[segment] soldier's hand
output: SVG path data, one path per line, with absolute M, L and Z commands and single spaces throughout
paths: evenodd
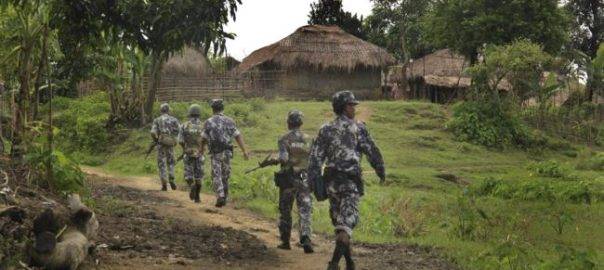
M 249 160 L 250 157 L 249 152 L 245 151 L 243 152 L 244 160 Z

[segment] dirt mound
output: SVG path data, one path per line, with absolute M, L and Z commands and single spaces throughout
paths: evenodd
M 210 259 L 215 263 L 240 264 L 256 261 L 269 261 L 276 256 L 270 252 L 263 242 L 251 234 L 229 228 L 197 225 L 191 220 L 174 219 L 157 215 L 156 207 L 162 207 L 165 203 L 173 206 L 177 203 L 154 194 L 122 186 L 102 185 L 93 186 L 93 194 L 97 202 L 98 216 L 101 227 L 97 243 L 106 245 L 108 250 L 99 252 L 99 260 L 104 261 L 119 261 L 125 259 L 141 258 L 163 263 L 176 260 L 176 263 L 185 263 L 191 260 Z

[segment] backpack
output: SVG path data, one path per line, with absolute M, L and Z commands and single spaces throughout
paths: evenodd
M 201 147 L 202 143 L 202 138 L 203 128 L 202 124 L 195 124 L 190 121 L 186 122 L 183 128 L 184 151 L 187 156 L 192 157 L 199 157 L 201 153 L 200 152 Z
M 170 147 L 174 147 L 177 143 L 176 139 L 172 136 L 170 131 L 168 127 L 165 127 L 165 120 L 161 118 L 158 124 L 159 128 L 158 143 L 163 146 Z

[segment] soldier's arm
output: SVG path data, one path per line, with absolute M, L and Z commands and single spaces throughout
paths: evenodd
M 184 149 L 184 129 L 183 125 L 179 125 L 177 139 L 177 141 L 182 148 Z
M 155 119 L 152 124 L 152 127 L 150 133 L 153 140 L 156 141 L 158 140 L 158 126 L 157 119 Z
M 249 159 L 249 153 L 243 139 L 243 136 L 240 134 L 238 134 L 235 138 L 237 143 L 241 149 L 243 156 L 244 154 L 244 159 L 247 160 Z
M 289 154 L 287 150 L 287 143 L 284 136 L 278 140 L 278 163 L 282 164 L 286 164 L 288 162 L 289 158 Z
M 362 153 L 366 155 L 370 164 L 374 169 L 381 182 L 385 181 L 385 170 L 383 158 L 381 152 L 375 143 L 373 139 L 366 128 L 365 124 L 359 124 L 360 131 L 359 132 L 359 137 L 361 149 Z
M 315 181 L 321 177 L 321 172 L 323 164 L 325 161 L 325 151 L 326 147 L 325 136 L 325 126 L 319 132 L 317 138 L 313 141 L 310 152 L 309 156 L 308 173 L 308 177 L 310 184 L 315 183 Z

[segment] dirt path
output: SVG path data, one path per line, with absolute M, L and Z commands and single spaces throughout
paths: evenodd
M 154 179 L 147 177 L 115 177 L 97 168 L 83 167 L 84 172 L 95 176 L 96 181 L 102 181 L 104 185 L 109 185 L 134 189 L 165 199 L 167 203 L 162 203 L 160 207 L 153 207 L 153 215 L 164 216 L 179 221 L 206 226 L 215 226 L 232 230 L 241 231 L 254 236 L 265 244 L 270 254 L 277 258 L 267 261 L 253 261 L 243 265 L 208 264 L 202 261 L 184 264 L 174 263 L 167 265 L 160 263 L 153 266 L 148 265 L 148 261 L 133 258 L 127 263 L 119 267 L 109 267 L 113 269 L 131 269 L 138 266 L 143 266 L 147 269 L 212 269 L 325 269 L 330 257 L 333 244 L 330 240 L 320 235 L 314 235 L 315 253 L 311 254 L 304 254 L 301 248 L 295 245 L 298 241 L 297 235 L 292 232 L 292 241 L 293 247 L 291 251 L 285 251 L 275 248 L 279 243 L 277 226 L 274 221 L 270 221 L 244 209 L 234 208 L 232 204 L 222 208 L 214 208 L 215 197 L 207 194 L 202 194 L 202 205 L 192 203 L 185 191 L 158 192 L 158 184 Z M 358 269 L 451 269 L 452 265 L 441 259 L 432 251 L 412 246 L 378 245 L 360 245 L 355 245 L 354 252 L 358 259 Z

